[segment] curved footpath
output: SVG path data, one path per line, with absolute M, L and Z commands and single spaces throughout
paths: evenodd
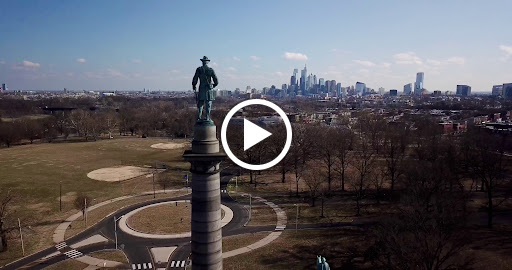
M 160 235 L 135 233 L 126 226 L 126 221 L 129 216 L 147 207 L 155 206 L 155 204 L 171 203 L 181 200 L 186 200 L 189 194 L 171 198 L 156 199 L 123 207 L 111 213 L 94 225 L 72 237 L 65 239 L 65 233 L 71 223 L 81 216 L 81 212 L 74 214 L 61 223 L 54 231 L 53 238 L 55 246 L 36 253 L 5 266 L 4 269 L 41 269 L 55 263 L 71 258 L 89 265 L 88 269 L 97 269 L 107 267 L 130 267 L 120 262 L 97 259 L 84 254 L 107 249 L 116 249 L 113 242 L 114 236 L 114 226 L 113 215 L 124 216 L 119 223 L 120 230 L 117 231 L 119 246 L 126 254 L 131 264 L 132 269 L 151 269 L 165 267 L 184 267 L 190 253 L 190 233 L 171 235 Z M 248 252 L 267 245 L 279 237 L 286 226 L 287 221 L 286 214 L 279 206 L 260 197 L 253 197 L 254 199 L 267 205 L 273 209 L 277 217 L 276 226 L 254 226 L 244 227 L 248 220 L 244 207 L 230 197 L 226 188 L 232 176 L 224 176 L 221 180 L 221 191 L 223 207 L 226 216 L 222 219 L 223 235 L 230 236 L 260 231 L 272 231 L 269 235 L 255 243 L 223 254 L 223 258 L 227 258 Z M 90 207 L 88 211 L 125 199 L 152 194 L 154 192 L 146 192 L 141 194 L 116 198 Z M 168 249 L 167 262 L 154 254 L 150 254 L 155 250 L 163 250 Z M 171 191 L 180 191 L 186 189 L 179 189 Z M 150 252 L 149 247 L 153 247 Z

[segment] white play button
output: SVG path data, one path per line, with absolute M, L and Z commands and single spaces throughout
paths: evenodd
M 269 132 L 248 120 L 244 118 L 244 151 L 245 151 L 263 140 L 272 135 L 273 134 Z

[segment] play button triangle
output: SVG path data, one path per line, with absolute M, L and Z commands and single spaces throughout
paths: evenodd
M 269 132 L 248 120 L 244 118 L 244 151 L 245 151 L 268 137 L 272 135 L 273 134 Z

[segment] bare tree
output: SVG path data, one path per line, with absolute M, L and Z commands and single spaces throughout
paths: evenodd
M 391 190 L 394 190 L 396 180 L 398 179 L 403 172 L 403 168 L 404 160 L 405 156 L 406 144 L 403 139 L 407 137 L 407 134 L 403 128 L 399 127 L 390 126 L 386 131 L 384 138 L 383 149 L 382 153 L 384 157 L 386 166 L 386 175 L 388 176 L 391 183 Z
M 80 194 L 75 198 L 74 203 L 75 209 L 82 211 L 82 215 L 86 216 L 85 215 L 86 206 L 87 207 L 89 207 L 91 203 L 91 201 L 90 197 L 84 194 Z
M 338 148 L 337 145 L 339 141 L 339 137 L 340 135 L 337 129 L 333 128 L 323 128 L 321 131 L 318 126 L 315 133 L 318 134 L 316 141 L 316 152 L 325 167 L 326 171 L 326 175 L 328 186 L 328 191 L 331 192 L 331 183 L 333 179 L 334 168 L 336 160 L 336 156 Z
M 171 174 L 167 173 L 159 173 L 157 177 L 157 182 L 164 190 L 164 194 L 165 192 L 167 187 L 171 186 L 172 182 L 172 178 Z
M 310 196 L 311 202 L 311 206 L 315 208 L 315 203 L 317 198 L 321 195 L 321 187 L 324 183 L 325 181 L 325 177 L 326 176 L 314 169 L 314 167 L 310 165 L 306 165 L 306 168 L 303 174 L 303 178 L 308 188 L 309 198 Z
M 346 173 L 350 163 L 351 157 L 351 153 L 353 146 L 354 134 L 351 130 L 347 129 L 341 129 L 337 139 L 338 141 L 336 145 L 336 160 L 337 164 L 335 164 L 334 169 L 340 176 L 341 186 L 342 191 L 345 191 Z
M 405 192 L 402 197 L 402 202 L 398 208 L 399 212 L 390 216 L 382 221 L 374 230 L 375 244 L 366 252 L 368 257 L 372 259 L 376 268 L 393 269 L 423 269 L 427 270 L 448 269 L 465 269 L 471 261 L 464 258 L 462 254 L 469 237 L 465 230 L 465 226 L 467 214 L 466 209 L 466 197 L 463 190 L 448 191 L 445 187 L 445 170 L 440 162 L 414 162 L 405 175 Z
M 296 190 L 296 196 L 298 197 L 299 182 L 303 174 L 305 167 L 306 162 L 312 157 L 314 146 L 313 142 L 314 136 L 313 130 L 305 125 L 299 124 L 301 125 L 294 125 L 293 139 L 290 151 L 292 156 L 291 156 L 293 171 L 295 176 Z
M 359 146 L 357 151 L 354 152 L 353 161 L 351 164 L 354 169 L 354 173 L 351 178 L 350 183 L 351 189 L 353 193 L 354 199 L 356 202 L 356 209 L 357 211 L 356 216 L 360 216 L 361 200 L 365 198 L 367 194 L 366 194 L 371 184 L 371 182 L 374 176 L 375 164 L 375 155 L 370 143 L 366 137 L 361 133 L 358 142 Z
M 473 162 L 471 168 L 473 177 L 481 182 L 487 195 L 487 205 L 488 227 L 492 229 L 493 223 L 493 218 L 496 205 L 495 206 L 495 201 L 498 192 L 498 188 L 502 183 L 506 175 L 508 165 L 508 161 L 504 156 L 504 151 L 507 141 L 506 135 L 502 135 L 498 137 L 480 132 L 472 132 L 467 134 L 472 142 L 472 158 Z M 503 200 L 497 204 L 501 204 L 504 200 Z
M 43 126 L 39 120 L 35 120 L 24 118 L 23 118 L 20 123 L 20 127 L 22 128 L 23 136 L 24 138 L 29 140 L 32 145 L 33 141 L 42 137 L 43 130 Z
M 18 142 L 22 137 L 22 135 L 21 131 L 22 131 L 18 122 L 3 122 L 1 123 L 0 124 L 0 142 L 4 143 L 7 147 L 9 147 L 14 143 Z
M 7 237 L 9 232 L 15 229 L 15 226 L 11 226 L 11 217 L 12 213 L 10 207 L 11 203 L 13 199 L 13 196 L 10 190 L 6 191 L 0 191 L 0 239 L 1 243 L 0 248 L 1 248 L 0 252 L 6 251 L 8 246 Z

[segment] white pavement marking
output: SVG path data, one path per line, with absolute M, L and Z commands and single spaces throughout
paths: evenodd
M 76 250 L 71 250 L 63 253 L 70 258 L 75 258 L 79 257 L 83 255 L 84 254 Z
M 56 245 L 55 244 L 56 249 L 60 250 L 61 249 L 62 249 L 67 246 L 66 242 L 62 242 L 60 243 Z
M 108 239 L 98 234 L 96 235 L 94 235 L 86 239 L 71 245 L 69 246 L 76 249 L 77 248 L 88 245 L 104 242 L 108 242 Z
M 151 269 L 152 267 L 152 263 L 148 263 L 148 268 Z
M 132 264 L 132 269 L 135 270 L 136 269 L 136 265 L 134 264 Z
M 169 259 L 172 253 L 176 250 L 177 246 L 173 246 L 169 247 L 159 247 L 151 248 L 150 250 L 153 256 L 153 261 L 156 262 L 167 262 Z
M 179 201 L 169 201 L 151 204 L 136 209 L 126 214 L 120 219 L 119 224 L 119 228 L 124 232 L 133 236 L 144 238 L 155 239 L 171 239 L 182 238 L 191 236 L 191 232 L 187 232 L 178 234 L 151 234 L 139 232 L 134 230 L 127 225 L 127 221 L 131 216 L 140 211 L 150 207 L 167 204 L 173 204 L 177 202 L 189 202 L 187 201 L 181 200 Z M 233 217 L 233 211 L 226 206 L 221 204 L 221 208 L 225 213 L 224 217 L 221 221 L 221 225 L 222 227 L 231 221 Z
M 138 264 L 137 267 L 139 269 L 141 269 L 141 264 Z
M 170 267 L 174 267 L 175 261 L 172 261 Z
M 185 261 L 182 261 L 181 263 L 181 267 L 184 267 L 185 265 Z

